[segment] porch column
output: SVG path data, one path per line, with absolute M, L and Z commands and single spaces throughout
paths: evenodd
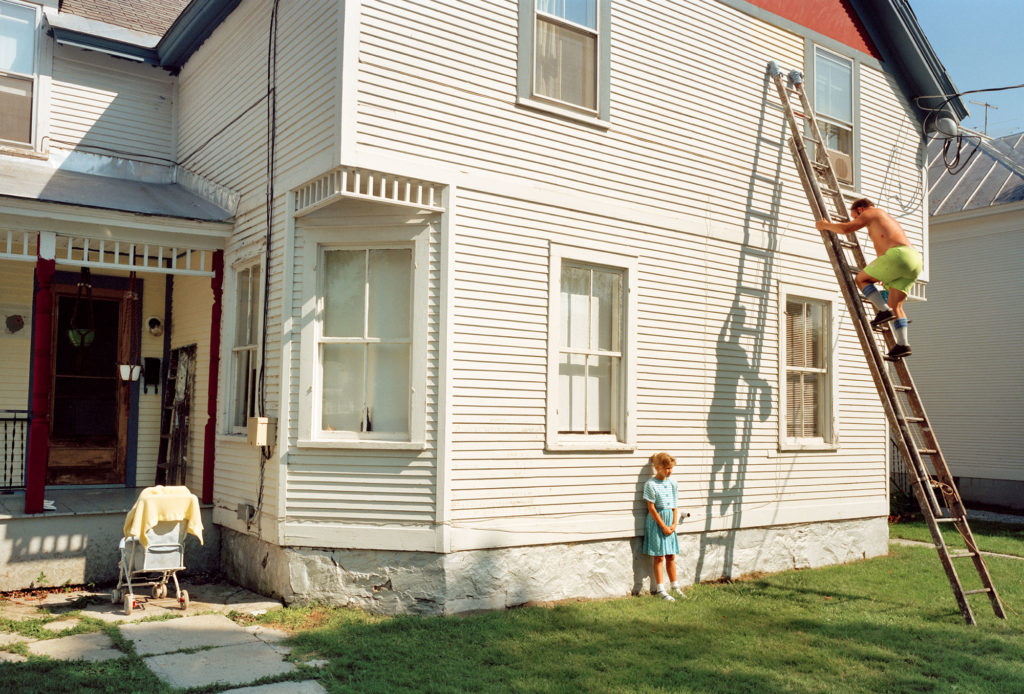
M 208 383 L 207 410 L 208 417 L 204 433 L 204 457 L 202 491 L 201 498 L 203 503 L 212 503 L 213 497 L 214 473 L 218 402 L 219 364 L 224 266 L 224 255 L 222 250 L 218 250 L 213 253 L 213 265 L 214 275 L 211 279 L 211 285 L 213 300 L 211 315 L 209 379 Z
M 26 471 L 25 513 L 35 514 L 43 512 L 43 506 L 50 428 L 49 416 L 51 389 L 52 296 L 52 283 L 55 271 L 55 256 L 56 236 L 51 232 L 40 232 L 38 242 L 37 263 L 35 271 L 36 286 L 32 352 L 33 356 L 31 391 L 32 395 L 32 412 L 30 425 Z

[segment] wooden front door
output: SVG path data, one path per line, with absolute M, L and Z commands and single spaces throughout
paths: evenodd
M 125 482 L 125 466 L 128 384 L 120 383 L 117 365 L 126 361 L 128 346 L 122 336 L 122 322 L 126 317 L 125 291 L 93 288 L 91 299 L 78 296 L 77 286 L 55 285 L 51 419 L 51 426 L 46 484 L 117 484 Z M 78 336 L 70 336 L 74 322 Z M 85 329 L 92 328 L 91 336 Z

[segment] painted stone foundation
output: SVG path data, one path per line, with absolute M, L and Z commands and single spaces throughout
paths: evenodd
M 458 552 L 449 554 L 280 547 L 222 527 L 222 568 L 230 578 L 260 593 L 277 597 L 290 604 L 315 601 L 354 607 L 377 613 L 447 614 L 483 609 L 500 609 L 534 601 L 618 597 L 651 589 L 651 559 L 639 554 L 640 538 Z M 859 520 L 747 529 L 726 532 L 681 535 L 677 565 L 681 582 L 685 584 L 747 574 L 838 564 L 886 554 L 889 534 L 885 517 Z

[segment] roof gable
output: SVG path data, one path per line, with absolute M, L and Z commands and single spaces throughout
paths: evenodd
M 848 0 L 816 0 L 812 3 L 805 0 L 748 0 L 752 4 L 876 58 L 881 57 L 864 26 Z

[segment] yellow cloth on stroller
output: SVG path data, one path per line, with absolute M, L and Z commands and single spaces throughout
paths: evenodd
M 124 537 L 136 537 L 144 548 L 149 545 L 147 532 L 162 521 L 187 521 L 187 531 L 203 543 L 203 528 L 198 498 L 185 486 L 155 486 L 144 489 L 140 494 L 135 504 L 128 513 L 123 530 Z

